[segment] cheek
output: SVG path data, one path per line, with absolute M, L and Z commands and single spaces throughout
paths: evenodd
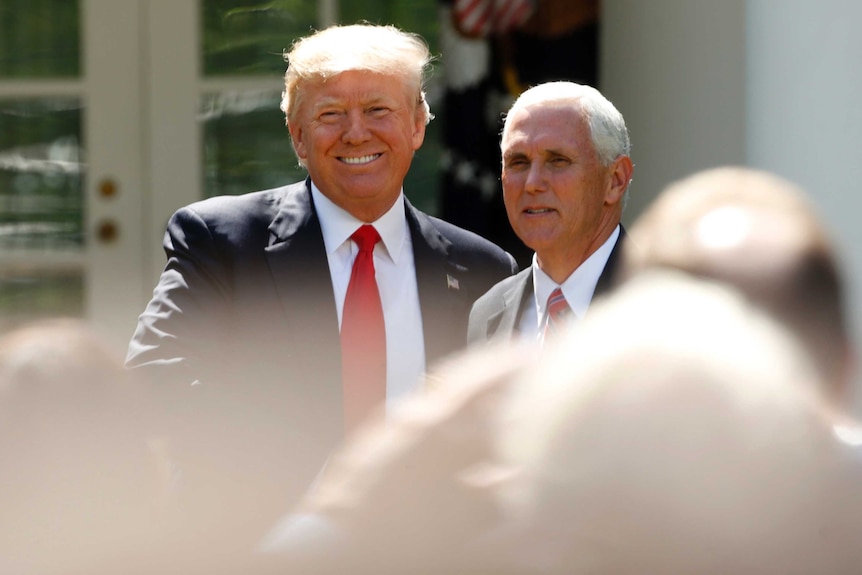
M 520 206 L 522 195 L 512 186 L 510 181 L 508 186 L 503 185 L 503 201 L 508 219 L 513 228 L 519 225 L 517 221 L 518 215 L 521 211 Z
M 519 191 L 523 189 L 525 180 L 525 176 L 510 172 L 503 172 L 501 176 L 500 181 L 504 196 L 504 200 L 508 195 L 514 198 L 519 195 Z
M 502 192 L 504 204 L 506 207 L 513 205 L 517 202 L 519 195 L 516 190 L 516 187 L 511 179 L 505 179 L 501 182 L 502 184 Z

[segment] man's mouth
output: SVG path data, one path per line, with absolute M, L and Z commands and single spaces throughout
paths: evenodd
M 383 154 L 377 153 L 363 156 L 355 157 L 340 157 L 339 160 L 345 163 L 353 165 L 358 165 L 370 163 L 380 157 Z
M 523 211 L 528 214 L 536 214 L 549 213 L 554 211 L 556 211 L 551 208 L 527 208 Z

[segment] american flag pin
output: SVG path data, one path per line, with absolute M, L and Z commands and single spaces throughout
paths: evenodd
M 447 274 L 447 286 L 449 289 L 458 290 L 460 289 L 459 282 L 458 280 L 450 275 Z

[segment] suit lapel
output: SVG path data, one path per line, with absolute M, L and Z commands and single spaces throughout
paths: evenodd
M 621 260 L 625 242 L 628 242 L 626 230 L 620 224 L 620 234 L 611 252 L 597 283 L 593 298 L 609 291 L 613 286 L 616 272 Z
M 270 244 L 265 250 L 267 259 L 282 307 L 286 314 L 295 321 L 297 314 L 313 316 L 316 322 L 334 328 L 337 336 L 337 315 L 325 247 L 319 222 L 311 200 L 310 190 L 307 182 L 288 187 L 276 216 L 270 226 Z
M 276 216 L 270 226 L 270 245 L 265 248 L 266 257 L 276 289 L 283 320 L 270 322 L 275 327 L 273 333 L 268 334 L 284 371 L 284 383 L 296 381 L 291 387 L 294 396 L 307 396 L 302 404 L 309 406 L 309 413 L 317 414 L 320 420 L 311 424 L 327 428 L 324 437 L 338 438 L 341 432 L 342 389 L 341 384 L 341 353 L 338 321 L 326 251 L 319 222 L 311 200 L 310 189 L 307 182 L 287 188 Z M 272 314 L 280 313 L 273 308 Z
M 498 335 L 507 338 L 517 333 L 520 319 L 525 306 L 531 304 L 532 284 L 532 268 L 528 267 L 517 274 L 509 289 L 504 292 L 501 299 L 502 307 L 496 312 L 489 316 L 487 323 L 487 335 L 489 339 Z
M 405 210 L 412 241 L 418 293 L 422 317 L 426 356 L 426 362 L 430 363 L 463 346 L 466 340 L 465 299 L 461 292 L 467 270 L 451 261 L 450 256 L 451 242 L 436 229 L 428 216 L 417 210 L 405 198 Z

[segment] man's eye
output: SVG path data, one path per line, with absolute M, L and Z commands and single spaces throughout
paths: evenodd
M 550 164 L 553 166 L 560 167 L 566 166 L 570 164 L 569 158 L 559 157 L 555 157 L 550 160 Z
M 373 116 L 378 117 L 385 115 L 389 110 L 388 108 L 381 106 L 377 106 L 369 109 L 369 113 Z
M 323 112 L 318 115 L 319 119 L 324 122 L 329 122 L 334 121 L 340 116 L 340 112 L 333 110 L 329 110 Z

